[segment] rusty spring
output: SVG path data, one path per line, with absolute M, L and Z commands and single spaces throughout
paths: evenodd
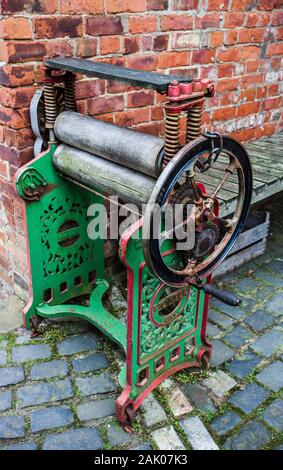
M 203 104 L 202 104 L 191 107 L 188 111 L 187 118 L 187 135 L 186 137 L 187 143 L 195 139 L 199 136 L 201 132 L 201 128 L 203 111 Z
M 46 82 L 44 85 L 44 94 L 45 112 L 45 116 L 46 120 L 45 127 L 49 129 L 53 129 L 57 114 L 56 92 L 54 85 L 50 82 Z
M 77 111 L 76 97 L 75 90 L 75 78 L 73 74 L 72 73 L 68 73 L 66 74 L 65 83 L 65 109 L 68 110 L 73 111 Z
M 178 151 L 180 147 L 180 142 L 179 138 L 180 134 L 180 113 L 171 113 L 167 111 L 166 112 L 165 138 L 165 154 L 163 162 L 163 166 L 166 166 L 169 162 L 175 155 Z

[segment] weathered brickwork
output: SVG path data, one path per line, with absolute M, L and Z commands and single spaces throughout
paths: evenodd
M 15 292 L 23 296 L 27 288 L 27 259 L 23 226 L 23 208 L 14 191 L 13 179 L 17 168 L 32 158 L 33 137 L 30 127 L 28 108 L 33 92 L 42 82 L 43 71 L 42 62 L 45 56 L 75 56 L 85 58 L 96 58 L 102 61 L 141 69 L 210 78 L 215 81 L 217 92 L 215 97 L 209 101 L 204 120 L 206 125 L 231 133 L 242 141 L 274 133 L 283 128 L 282 113 L 282 77 L 281 58 L 283 50 L 283 16 L 281 0 L 73 0 L 0 0 L 0 245 L 0 280 L 3 292 Z M 103 119 L 154 134 L 163 134 L 163 112 L 161 106 L 163 98 L 147 91 L 136 90 L 124 85 L 86 80 L 78 81 L 77 94 L 80 112 L 98 115 Z

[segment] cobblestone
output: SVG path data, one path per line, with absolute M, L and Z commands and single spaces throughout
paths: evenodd
M 264 446 L 269 442 L 271 435 L 269 431 L 258 421 L 252 421 L 247 424 L 237 433 L 233 436 L 227 439 L 222 448 L 230 450 L 255 450 L 259 449 Z
M 279 361 L 276 361 L 271 364 L 262 370 L 256 377 L 258 381 L 272 390 L 276 392 L 280 390 L 279 389 L 283 387 L 283 363 Z
M 240 356 L 238 356 L 228 364 L 226 365 L 226 369 L 234 375 L 239 378 L 243 379 L 259 364 L 261 360 L 258 356 L 251 352 L 247 351 Z
M 0 438 L 3 439 L 17 438 L 24 437 L 25 433 L 25 421 L 24 417 L 20 416 L 3 416 L 5 417 L 0 417 Z
M 103 353 L 97 353 L 89 356 L 73 360 L 72 363 L 75 372 L 79 373 L 96 371 L 97 370 L 108 367 L 109 363 L 105 354 Z
M 83 396 L 87 396 L 95 394 L 99 394 L 114 391 L 115 389 L 115 385 L 109 374 L 100 374 L 102 375 L 92 377 L 78 378 L 76 379 L 76 383 L 80 392 Z
M 6 365 L 7 361 L 7 354 L 5 350 L 0 350 L 0 366 L 2 366 Z
M 211 360 L 210 362 L 211 366 L 218 366 L 229 360 L 233 357 L 234 353 L 234 351 L 229 347 L 219 340 L 213 340 L 213 347 Z
M 245 323 L 249 325 L 252 329 L 258 331 L 256 332 L 261 332 L 273 324 L 276 318 L 273 314 L 267 314 L 267 312 L 263 310 L 259 310 L 249 316 L 245 319 Z
M 34 380 L 38 380 L 56 377 L 62 376 L 66 376 L 68 372 L 68 366 L 66 361 L 62 360 L 57 360 L 55 361 L 50 361 L 50 362 L 34 364 L 31 369 L 31 379 Z
M 107 431 L 107 433 L 108 439 L 111 445 L 116 446 L 123 445 L 127 443 L 132 440 L 132 438 L 130 434 L 124 431 L 121 427 L 115 426 L 111 426 Z
M 78 416 L 81 421 L 86 421 L 112 415 L 115 415 L 116 411 L 116 407 L 115 400 L 111 398 L 108 398 L 103 400 L 91 401 L 87 403 L 79 405 L 77 408 L 77 412 Z
M 221 416 L 218 417 L 212 421 L 211 426 L 215 433 L 220 436 L 224 435 L 231 431 L 237 425 L 241 422 L 241 420 L 240 416 L 233 412 L 228 411 Z
M 33 345 L 19 346 L 13 348 L 12 354 L 12 358 L 13 362 L 21 362 L 19 363 L 40 359 L 46 359 L 51 357 L 51 350 L 49 346 L 45 344 L 31 344 Z
M 12 399 L 12 395 L 11 391 L 2 391 L 4 392 L 0 392 L 0 411 L 4 411 L 10 408 L 11 408 Z
M 251 331 L 247 328 L 240 325 L 237 325 L 231 332 L 227 334 L 224 338 L 228 343 L 237 348 L 238 348 L 245 344 L 245 342 L 252 338 L 253 335 Z
M 267 310 L 271 311 L 273 313 L 277 316 L 279 316 L 283 315 L 283 293 L 279 293 L 269 300 L 268 301 L 266 305 Z M 282 274 L 283 270 L 281 273 Z M 281 287 L 282 289 L 282 284 Z
M 172 412 L 175 417 L 179 417 L 192 411 L 194 409 L 193 408 L 189 402 L 186 397 L 180 389 L 176 387 L 174 387 L 169 391 L 168 396 L 168 401 L 170 408 Z
M 237 382 L 227 374 L 220 370 L 219 371 L 211 373 L 209 377 L 203 381 L 203 384 L 210 389 L 211 389 L 215 396 L 222 397 L 229 391 L 237 385 Z
M 48 436 L 45 441 L 43 446 L 43 450 L 97 450 L 102 448 L 103 444 L 98 430 L 94 428 L 81 428 L 79 429 L 75 429 L 61 433 L 53 434 Z
M 0 368 L 0 387 L 19 383 L 23 381 L 24 379 L 24 369 L 21 367 L 7 367 L 3 368 Z
M 179 437 L 173 427 L 174 426 L 168 426 L 170 427 L 162 428 L 152 432 L 153 439 L 154 439 L 156 443 L 159 450 L 185 450 L 185 448 Z
M 250 413 L 262 403 L 268 396 L 268 392 L 255 383 L 247 385 L 246 389 L 236 392 L 229 400 L 229 402 L 246 413 Z
M 194 450 L 218 450 L 218 447 L 212 438 L 200 419 L 196 415 L 196 417 L 191 418 L 181 421 L 181 425 L 191 445 Z
M 280 354 L 283 349 L 283 331 L 274 329 L 273 330 L 265 334 L 259 338 L 250 346 L 253 351 L 266 357 L 270 357 L 276 353 Z
M 184 387 L 184 392 L 187 397 L 192 404 L 193 405 L 198 409 L 202 411 L 212 412 L 216 410 L 216 408 L 213 402 L 208 395 L 208 392 L 206 388 L 199 384 L 189 384 L 185 386 Z
M 18 389 L 16 394 L 18 402 L 20 407 L 28 407 L 28 406 L 40 404 L 48 402 L 53 402 L 58 400 L 62 400 L 73 396 L 73 392 L 71 383 L 69 379 L 65 379 L 50 383 L 42 383 L 26 385 Z
M 144 414 L 143 418 L 146 426 L 151 426 L 159 423 L 166 419 L 166 415 L 164 410 L 159 403 L 154 397 L 153 395 L 149 395 L 144 401 L 142 407 Z
M 36 410 L 30 413 L 30 419 L 31 431 L 35 432 L 55 428 L 62 427 L 72 423 L 74 420 L 73 415 L 69 407 L 63 406 L 65 407 L 51 407 L 39 410 Z
M 37 450 L 38 448 L 36 442 L 24 442 L 26 443 L 21 443 L 13 444 L 6 446 L 3 448 L 1 449 L 5 450 L 16 451 L 14 450 L 28 451 Z
M 264 421 L 277 431 L 279 432 L 283 432 L 283 400 L 278 398 L 279 399 L 274 400 L 265 410 L 263 413 L 263 417 Z
M 232 319 L 228 316 L 222 313 L 220 313 L 214 310 L 211 309 L 210 308 L 208 317 L 211 322 L 215 323 L 219 326 L 224 328 L 228 328 L 229 327 L 233 324 L 233 319 Z
M 60 355 L 69 355 L 86 351 L 96 349 L 97 345 L 98 345 L 97 336 L 92 333 L 87 333 L 83 335 L 73 336 L 68 338 L 58 343 L 57 349 Z

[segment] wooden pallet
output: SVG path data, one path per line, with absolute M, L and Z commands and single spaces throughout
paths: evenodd
M 253 191 L 252 206 L 263 201 L 273 195 L 283 191 L 283 134 L 273 136 L 264 138 L 244 144 L 248 152 L 251 159 L 253 170 Z M 219 199 L 221 206 L 221 212 L 222 216 L 229 215 L 234 211 L 237 198 L 238 188 L 235 180 L 232 178 L 228 185 L 225 186 L 225 190 L 220 191 L 219 195 Z M 216 173 L 212 175 L 207 175 L 203 176 L 203 181 L 208 190 L 216 187 L 217 181 L 220 182 L 221 176 Z M 214 167 L 221 171 L 225 168 L 220 159 Z

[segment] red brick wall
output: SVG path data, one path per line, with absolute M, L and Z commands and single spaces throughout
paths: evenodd
M 241 140 L 245 140 L 271 134 L 283 128 L 282 119 L 282 80 L 283 21 L 282 0 L 32 0 L 0 0 L 0 182 L 1 188 L 0 211 L 0 279 L 2 283 L 2 293 L 15 291 L 21 296 L 26 289 L 27 267 L 22 206 L 14 193 L 13 177 L 17 168 L 32 158 L 33 141 L 28 112 L 31 96 L 42 81 L 42 61 L 45 56 L 70 55 L 87 58 L 96 57 L 100 60 L 130 67 L 210 78 L 215 81 L 217 92 L 215 97 L 209 100 L 205 116 L 206 125 L 232 133 Z M 155 134 L 163 133 L 163 114 L 160 97 L 151 91 L 135 90 L 121 84 L 84 80 L 76 87 L 80 111 Z

